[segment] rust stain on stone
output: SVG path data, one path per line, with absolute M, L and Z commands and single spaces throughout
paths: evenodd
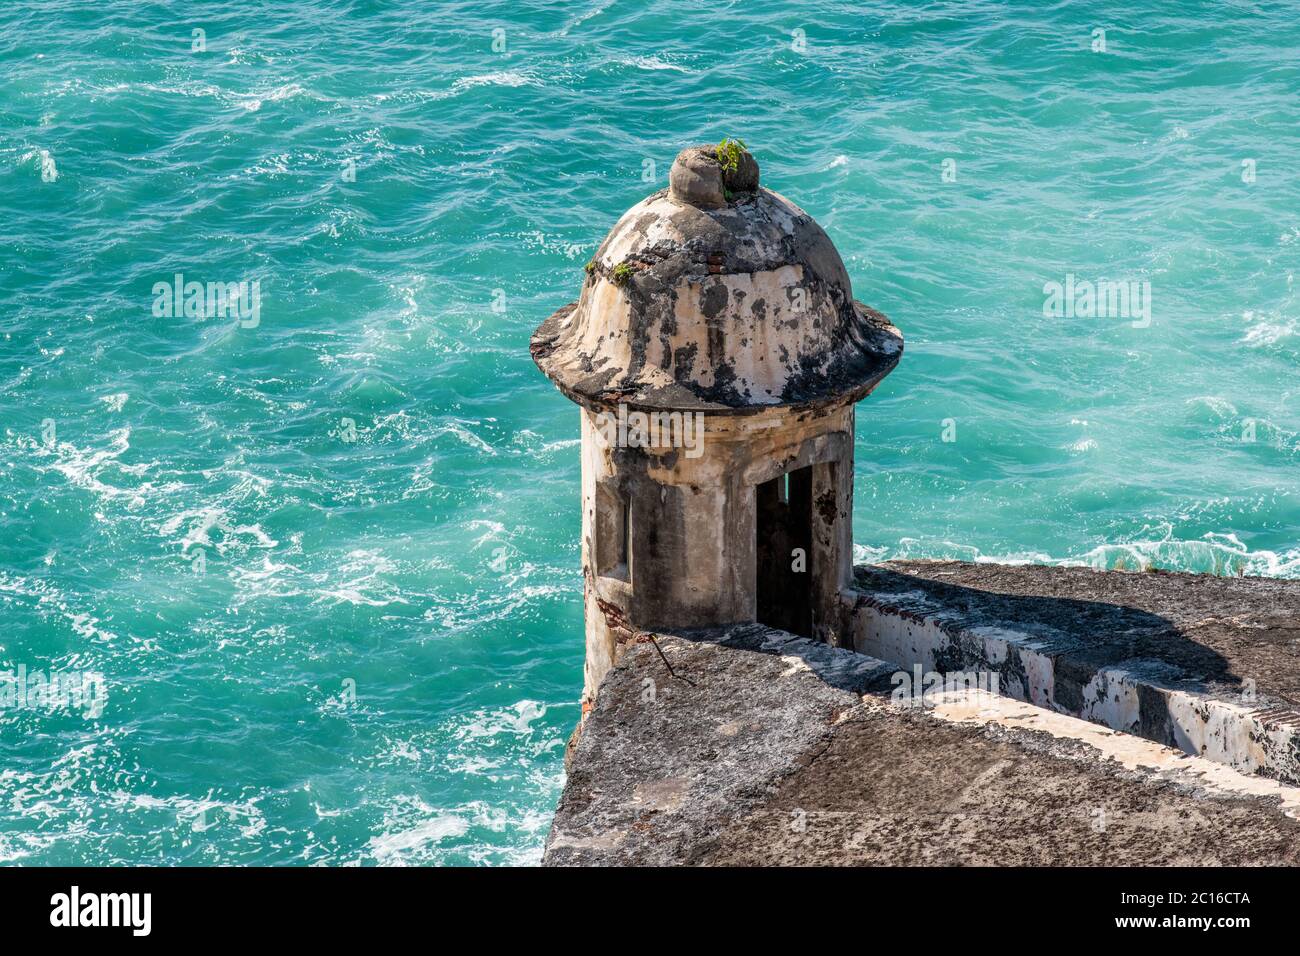
M 606 624 L 614 634 L 618 643 L 625 643 L 632 639 L 636 636 L 636 630 L 627 619 L 625 611 L 618 606 L 597 596 L 596 602 Z

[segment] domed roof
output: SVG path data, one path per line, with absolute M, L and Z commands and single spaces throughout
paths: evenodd
M 832 241 L 809 215 L 785 198 L 758 185 L 758 165 L 746 150 L 694 147 L 681 152 L 670 171 L 670 186 L 632 207 L 612 229 L 589 264 L 579 300 L 558 310 L 535 331 L 530 348 L 537 365 L 572 399 L 592 408 L 623 404 L 640 408 L 742 412 L 780 405 L 812 405 L 861 399 L 894 368 L 902 355 L 902 334 L 882 315 L 852 299 L 850 280 Z

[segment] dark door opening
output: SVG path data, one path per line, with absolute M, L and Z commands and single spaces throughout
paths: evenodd
M 812 637 L 812 467 L 804 467 L 759 485 L 756 489 L 756 552 L 757 618 L 760 623 L 806 637 Z

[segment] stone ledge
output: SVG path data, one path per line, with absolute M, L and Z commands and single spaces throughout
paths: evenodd
M 854 648 L 904 667 L 945 672 L 973 670 L 997 673 L 1002 693 L 1230 765 L 1236 769 L 1300 784 L 1300 712 L 1293 703 L 1300 695 L 1300 581 L 1157 573 L 1100 572 L 1082 568 L 972 564 L 961 562 L 894 562 L 855 569 L 856 593 L 848 595 Z

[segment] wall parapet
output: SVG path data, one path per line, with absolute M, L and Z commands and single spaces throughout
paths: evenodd
M 856 568 L 854 586 L 843 595 L 853 649 L 905 669 L 917 666 L 928 672 L 974 671 L 995 674 L 1001 694 L 1223 763 L 1239 771 L 1300 784 L 1300 713 L 1293 688 L 1300 671 L 1295 638 L 1300 636 L 1300 582 L 1258 578 L 1232 579 L 1198 575 L 1104 572 L 1081 568 L 983 565 L 960 562 L 901 562 Z

